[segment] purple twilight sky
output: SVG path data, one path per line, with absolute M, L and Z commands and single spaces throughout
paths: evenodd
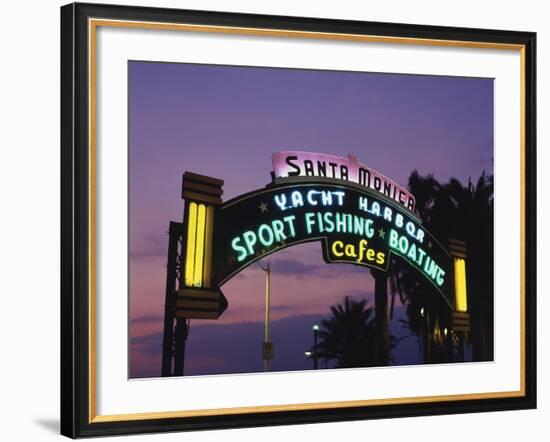
M 264 186 L 270 181 L 271 155 L 274 151 L 293 150 L 321 152 L 342 156 L 355 152 L 359 160 L 405 186 L 412 170 L 416 169 L 422 174 L 433 173 L 440 182 L 455 177 L 466 184 L 469 177 L 476 180 L 482 172 L 492 173 L 493 135 L 493 80 L 488 79 L 182 64 L 133 61 L 129 63 L 130 281 L 130 377 L 159 376 L 164 300 L 168 222 L 182 220 L 181 177 L 185 170 L 224 179 L 224 200 Z M 312 368 L 302 354 L 311 344 L 311 325 L 327 316 L 331 305 L 340 302 L 345 295 L 372 300 L 373 281 L 367 269 L 343 264 L 324 265 L 319 243 L 312 243 L 288 248 L 269 257 L 272 267 L 272 336 L 275 348 L 274 370 L 291 370 Z M 218 321 L 192 321 L 186 356 L 186 375 L 261 371 L 261 342 L 263 338 L 264 276 L 257 265 L 253 265 L 225 284 L 222 289 L 229 301 L 229 308 Z M 418 344 L 413 337 L 401 341 L 395 351 L 396 363 L 419 363 Z M 392 332 L 399 335 L 404 333 L 398 320 L 405 317 L 402 306 L 398 306 L 391 324 Z

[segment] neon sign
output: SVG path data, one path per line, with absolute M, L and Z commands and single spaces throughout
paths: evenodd
M 328 263 L 346 263 L 378 269 L 387 273 L 393 256 L 402 259 L 416 269 L 444 298 L 457 315 L 453 317 L 453 324 L 461 330 L 469 330 L 466 267 L 466 242 L 449 238 L 449 249 L 444 248 L 424 227 L 414 211 L 415 199 L 409 192 L 377 172 L 368 169 L 354 157 L 342 158 L 329 155 L 303 152 L 278 152 L 273 155 L 273 181 L 264 188 L 241 195 L 223 203 L 223 180 L 186 171 L 183 177 L 182 196 L 186 201 L 181 248 L 183 256 L 182 287 L 177 291 L 176 316 L 188 318 L 217 318 L 227 307 L 227 301 L 220 288 L 225 282 L 256 261 L 281 249 L 302 243 L 315 241 L 320 243 L 324 260 Z M 174 257 L 177 252 L 177 242 L 171 241 L 172 253 Z
M 326 262 L 340 262 L 376 268 L 387 272 L 392 254 L 405 260 L 415 267 L 450 302 L 449 293 L 451 257 L 432 235 L 423 228 L 418 218 L 398 204 L 367 189 L 342 185 L 309 182 L 309 183 L 278 185 L 247 194 L 227 202 L 221 208 L 220 217 L 224 221 L 215 230 L 217 280 L 222 284 L 244 268 L 259 259 L 280 249 L 304 242 L 321 241 L 323 256 Z
M 346 158 L 327 154 L 297 151 L 283 151 L 272 154 L 273 172 L 275 180 L 296 177 L 308 177 L 329 178 L 358 184 L 391 199 L 411 212 L 415 211 L 415 198 L 408 190 L 358 160 L 354 155 L 350 155 Z

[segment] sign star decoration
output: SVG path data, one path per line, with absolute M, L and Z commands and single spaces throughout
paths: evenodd
M 383 239 L 385 239 L 386 232 L 385 232 L 383 228 L 380 228 L 378 231 L 378 236 Z
M 258 207 L 260 209 L 261 213 L 264 213 L 268 211 L 267 203 L 266 203 L 262 201 Z

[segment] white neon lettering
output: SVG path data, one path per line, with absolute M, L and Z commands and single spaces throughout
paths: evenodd
M 380 216 L 380 207 L 379 203 L 375 202 L 373 202 L 372 205 L 371 210 L 370 212 L 375 215 L 378 216 Z
M 345 192 L 341 191 L 336 191 L 331 193 L 337 197 L 338 201 L 338 205 L 341 206 L 343 205 L 343 201 L 345 194 Z
M 285 194 L 281 194 L 279 195 L 275 195 L 274 199 L 277 206 L 283 211 L 286 209 L 286 198 Z
M 315 206 L 319 203 L 314 199 L 314 197 L 315 195 L 319 193 L 319 192 L 314 190 L 310 190 L 307 194 L 307 200 L 310 205 Z
M 403 226 L 403 216 L 400 214 L 396 214 L 395 222 L 397 227 L 402 228 Z
M 331 206 L 333 202 L 332 197 L 332 193 L 329 191 L 322 191 L 321 194 L 321 201 L 324 207 L 325 206 Z
M 293 207 L 300 207 L 304 205 L 302 193 L 298 191 L 293 191 L 291 194 L 291 199 Z

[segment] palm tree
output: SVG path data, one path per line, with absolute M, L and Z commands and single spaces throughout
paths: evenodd
M 484 172 L 477 181 L 475 185 L 470 181 L 466 187 L 461 186 L 457 180 L 451 180 L 445 189 L 454 209 L 454 218 L 449 227 L 452 237 L 464 239 L 467 243 L 469 283 L 468 288 L 469 309 L 471 316 L 471 334 L 473 353 L 473 359 L 477 361 L 488 360 L 493 360 L 494 350 L 494 337 L 493 333 L 494 317 L 494 282 L 493 278 L 494 264 L 494 206 L 493 193 L 494 189 L 493 176 L 486 176 Z
M 330 309 L 332 314 L 330 318 L 321 321 L 321 329 L 318 333 L 319 341 L 317 348 L 317 355 L 323 359 L 336 361 L 336 368 L 364 367 L 377 365 L 375 353 L 375 324 L 373 308 L 367 306 L 367 300 L 356 301 L 346 295 L 343 304 L 333 305 Z
M 392 295 L 390 311 L 390 317 L 392 317 L 395 300 L 395 295 L 399 296 L 401 303 L 405 306 L 408 320 L 403 324 L 412 334 L 418 336 L 425 363 L 430 363 L 434 361 L 433 352 L 433 326 L 437 320 L 440 326 L 450 328 L 451 313 L 448 305 L 426 280 L 418 277 L 418 272 L 399 257 L 393 257 L 391 264 L 390 285 Z M 427 229 L 438 238 L 445 238 L 447 234 L 444 230 L 444 223 L 438 221 L 448 211 L 442 210 L 445 202 L 444 194 L 444 187 L 431 175 L 421 177 L 416 170 L 411 173 L 409 180 L 409 188 L 416 198 L 416 207 L 419 215 Z
M 465 188 L 458 180 L 452 179 L 444 185 L 435 180 L 432 175 L 421 176 L 414 170 L 409 179 L 409 188 L 417 199 L 417 209 L 425 227 L 436 237 L 442 239 L 453 238 L 465 240 L 468 248 L 467 270 L 469 277 L 469 309 L 471 316 L 473 360 L 492 360 L 493 354 L 493 177 L 482 174 L 474 186 L 470 180 Z M 392 292 L 392 312 L 395 296 L 399 295 L 401 301 L 407 308 L 408 320 L 406 325 L 412 333 L 418 335 L 422 344 L 425 362 L 446 361 L 445 351 L 440 348 L 441 330 L 450 329 L 450 310 L 446 304 L 430 285 L 417 275 L 413 269 L 398 258 L 394 258 L 392 262 L 390 281 Z

